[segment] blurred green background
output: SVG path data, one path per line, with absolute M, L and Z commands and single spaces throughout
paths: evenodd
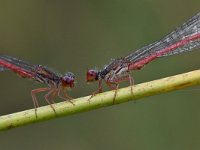
M 0 0 L 0 53 L 6 54 L 21 58 L 35 64 L 47 65 L 63 73 L 70 71 L 75 72 L 77 79 L 76 87 L 68 94 L 73 97 L 79 97 L 91 94 L 97 87 L 96 83 L 88 85 L 85 82 L 85 72 L 87 68 L 101 68 L 113 58 L 125 56 L 139 48 L 159 39 L 171 31 L 177 26 L 181 24 L 199 11 L 200 1 L 196 0 L 170 0 L 166 1 L 152 0 L 103 0 L 99 1 L 91 0 L 16 0 Z M 123 149 L 152 150 L 175 150 L 179 149 L 184 150 L 193 150 L 200 149 L 200 103 L 199 99 L 200 95 L 200 90 L 183 90 L 146 98 L 135 103 L 131 102 L 115 106 L 105 108 L 39 123 L 18 128 L 0 133 L 0 149 L 5 150 L 15 149 L 24 150 L 28 149 L 33 150 L 39 149 L 46 150 L 63 149 L 78 150 L 94 150 L 110 149 L 119 150 Z M 44 87 L 44 85 L 17 77 L 15 73 L 3 72 L 0 75 L 0 114 L 3 115 L 32 108 L 33 106 L 30 94 L 30 90 L 40 87 Z M 197 51 L 177 56 L 169 57 L 155 60 L 139 71 L 133 73 L 136 84 L 197 69 L 199 68 L 199 59 L 200 53 L 197 49 Z M 40 105 L 46 105 L 42 94 L 38 96 Z M 129 85 L 125 82 L 121 87 Z M 107 86 L 103 90 L 108 90 Z

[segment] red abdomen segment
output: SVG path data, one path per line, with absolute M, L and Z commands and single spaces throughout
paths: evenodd
M 8 62 L 4 60 L 0 59 L 0 66 L 2 66 L 8 69 L 13 71 L 21 76 L 21 77 L 26 78 L 33 78 L 33 74 L 29 71 L 25 70 L 24 69 L 19 67 L 14 64 Z
M 200 33 L 196 34 L 195 34 L 180 41 L 174 44 L 168 46 L 168 47 L 161 49 L 163 50 L 158 51 L 155 53 L 145 58 L 133 63 L 129 64 L 128 69 L 129 70 L 134 70 L 141 69 L 143 66 L 156 58 L 161 56 L 167 53 L 168 52 L 172 51 L 187 44 L 192 41 L 196 40 L 200 38 Z

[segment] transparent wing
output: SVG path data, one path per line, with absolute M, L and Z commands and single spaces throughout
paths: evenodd
M 56 84 L 59 80 L 61 76 L 61 74 L 55 72 L 50 69 L 47 68 L 47 67 L 39 65 L 34 65 L 27 62 L 11 56 L 4 55 L 0 55 L 0 71 L 3 71 L 7 69 L 12 70 L 17 73 L 23 77 L 31 78 L 43 83 L 49 84 L 51 81 L 51 83 L 56 82 Z M 10 65 L 4 65 L 8 63 Z
M 9 69 L 3 68 L 5 67 L 0 66 L 0 71 L 5 71 Z
M 16 66 L 24 69 L 25 70 L 31 71 L 34 70 L 36 65 L 31 64 L 25 61 L 11 56 L 5 55 L 0 55 L 0 59 L 10 63 L 10 64 L 14 64 Z
M 184 24 L 177 28 L 169 34 L 164 37 L 163 38 L 148 45 L 125 57 L 128 60 L 132 62 L 136 62 L 153 54 L 162 50 L 171 45 L 175 44 L 180 41 L 184 40 L 186 38 L 194 35 L 200 33 L 200 13 L 197 14 L 191 18 L 186 22 Z M 174 49 L 171 51 L 167 52 L 161 56 L 157 56 L 159 57 L 168 56 L 183 53 L 181 52 L 186 52 L 194 50 L 195 48 L 199 48 L 200 46 L 200 40 L 199 38 L 195 40 L 193 40 L 182 46 Z

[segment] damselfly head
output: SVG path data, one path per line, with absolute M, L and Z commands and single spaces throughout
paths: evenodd
M 86 82 L 92 82 L 98 80 L 98 71 L 93 69 L 89 69 L 88 71 L 87 69 L 86 78 Z
M 62 86 L 64 87 L 68 87 L 73 88 L 74 87 L 75 75 L 73 73 L 69 72 L 67 72 L 62 78 Z

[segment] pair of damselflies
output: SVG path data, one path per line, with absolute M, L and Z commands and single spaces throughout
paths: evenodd
M 141 48 L 125 57 L 119 58 L 113 60 L 101 70 L 96 70 L 92 69 L 88 70 L 86 74 L 86 78 L 87 82 L 99 81 L 98 91 L 92 95 L 102 92 L 102 80 L 112 89 L 116 90 L 120 82 L 129 81 L 130 85 L 134 85 L 134 81 L 130 74 L 131 71 L 141 69 L 145 65 L 155 59 L 160 57 L 169 56 L 191 51 L 195 49 L 200 48 L 200 13 L 198 13 L 173 31 L 161 39 Z M 52 109 L 56 112 L 52 104 L 54 97 L 57 96 L 72 103 L 74 105 L 73 101 L 71 101 L 72 98 L 68 96 L 66 92 L 66 88 L 73 88 L 74 86 L 75 76 L 72 72 L 68 72 L 63 75 L 52 70 L 45 66 L 39 65 L 34 65 L 27 62 L 11 56 L 5 55 L 0 54 L 0 71 L 9 70 L 13 71 L 22 77 L 32 79 L 39 82 L 47 85 L 49 87 L 36 89 L 31 91 L 31 94 L 35 109 L 35 114 L 39 105 L 35 94 L 46 91 L 48 92 L 45 96 L 46 102 L 50 105 Z M 63 92 L 63 94 L 60 93 Z

